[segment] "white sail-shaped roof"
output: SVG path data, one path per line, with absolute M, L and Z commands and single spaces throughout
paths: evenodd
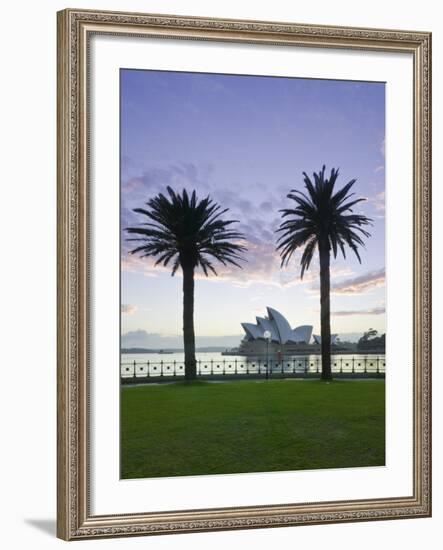
M 293 329 L 292 334 L 292 341 L 296 342 L 297 343 L 309 343 L 311 339 L 313 328 L 311 325 L 303 325 Z
M 279 334 L 280 343 L 284 344 L 291 340 L 292 334 L 292 330 L 288 322 L 284 316 L 276 310 L 267 306 L 268 315 L 270 320 L 274 322 Z
M 277 328 L 274 322 L 273 322 L 266 318 L 260 317 L 256 317 L 256 320 L 258 325 L 262 331 L 263 334 L 265 331 L 269 331 L 271 334 L 271 340 L 276 342 L 280 342 L 279 335 Z
M 273 308 L 267 307 L 268 317 L 256 317 L 257 324 L 249 323 L 240 323 L 246 334 L 245 338 L 248 340 L 264 339 L 264 333 L 268 330 L 271 334 L 271 341 L 282 345 L 288 342 L 293 343 L 304 343 L 309 344 L 312 334 L 313 327 L 310 325 L 303 325 L 292 329 L 289 323 L 283 315 Z M 337 335 L 333 335 L 333 344 L 334 342 Z M 318 338 L 316 335 L 314 339 Z
M 254 340 L 259 338 L 263 338 L 263 331 L 256 325 L 252 323 L 241 323 L 241 325 L 245 331 L 248 336 L 249 337 Z

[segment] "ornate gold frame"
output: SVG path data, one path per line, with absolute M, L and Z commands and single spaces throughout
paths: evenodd
M 197 17 L 107 12 L 69 9 L 58 13 L 58 512 L 58 536 L 66 540 L 99 537 L 159 534 L 387 519 L 425 517 L 431 515 L 431 265 L 431 57 L 431 33 L 420 32 L 320 26 L 257 21 L 212 19 Z M 198 510 L 174 512 L 139 513 L 131 515 L 92 516 L 89 507 L 88 462 L 88 203 L 87 50 L 89 37 L 94 33 L 242 42 L 261 44 L 313 46 L 412 53 L 414 61 L 414 300 L 414 428 L 413 495 L 409 497 L 381 499 Z

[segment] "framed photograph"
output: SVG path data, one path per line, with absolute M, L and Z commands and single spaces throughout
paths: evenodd
M 64 540 L 424 517 L 431 515 L 431 283 L 430 278 L 431 208 L 431 35 L 427 32 L 337 27 L 69 9 L 58 13 L 58 536 Z

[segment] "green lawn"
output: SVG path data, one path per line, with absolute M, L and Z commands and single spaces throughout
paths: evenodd
M 307 469 L 376 466 L 385 465 L 385 385 L 383 380 L 335 381 L 329 384 L 315 380 L 295 380 L 251 381 L 247 380 L 222 383 L 198 382 L 187 385 L 181 382 L 165 385 L 123 387 L 121 393 L 121 478 L 128 478 L 294 470 Z

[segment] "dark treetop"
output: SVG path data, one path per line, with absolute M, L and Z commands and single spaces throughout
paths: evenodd
M 287 196 L 296 203 L 295 208 L 281 210 L 283 218 L 289 218 L 280 225 L 278 231 L 282 233 L 278 240 L 278 248 L 282 257 L 281 265 L 287 265 L 294 251 L 300 247 L 304 247 L 301 262 L 301 278 L 309 267 L 315 250 L 322 238 L 326 239 L 335 259 L 339 248 L 345 258 L 345 244 L 351 248 L 361 264 L 358 246 L 364 246 L 362 236 L 369 238 L 370 234 L 361 226 L 371 225 L 372 220 L 361 214 L 354 214 L 352 208 L 365 199 L 361 198 L 352 198 L 356 193 L 349 193 L 356 180 L 351 180 L 341 189 L 334 194 L 334 188 L 339 173 L 338 169 L 332 169 L 329 179 L 325 179 L 325 165 L 321 172 L 313 174 L 314 182 L 303 172 L 305 186 L 307 193 L 293 189 Z
M 196 268 L 200 266 L 207 277 L 209 271 L 217 275 L 212 262 L 215 259 L 224 265 L 233 264 L 240 267 L 238 261 L 242 260 L 241 253 L 247 249 L 236 241 L 243 239 L 243 235 L 230 227 L 238 220 L 224 220 L 220 217 L 227 212 L 228 208 L 224 209 L 208 197 L 199 201 L 194 190 L 190 197 L 187 191 L 183 189 L 182 194 L 176 193 L 171 187 L 167 187 L 168 195 L 159 194 L 147 202 L 148 209 L 138 208 L 133 211 L 143 214 L 152 221 L 143 224 L 139 227 L 131 227 L 126 230 L 131 234 L 136 234 L 141 236 L 130 240 L 144 243 L 131 251 L 132 255 L 139 252 L 142 257 L 151 256 L 158 257 L 155 265 L 172 266 L 172 276 L 176 273 L 179 266 Z

